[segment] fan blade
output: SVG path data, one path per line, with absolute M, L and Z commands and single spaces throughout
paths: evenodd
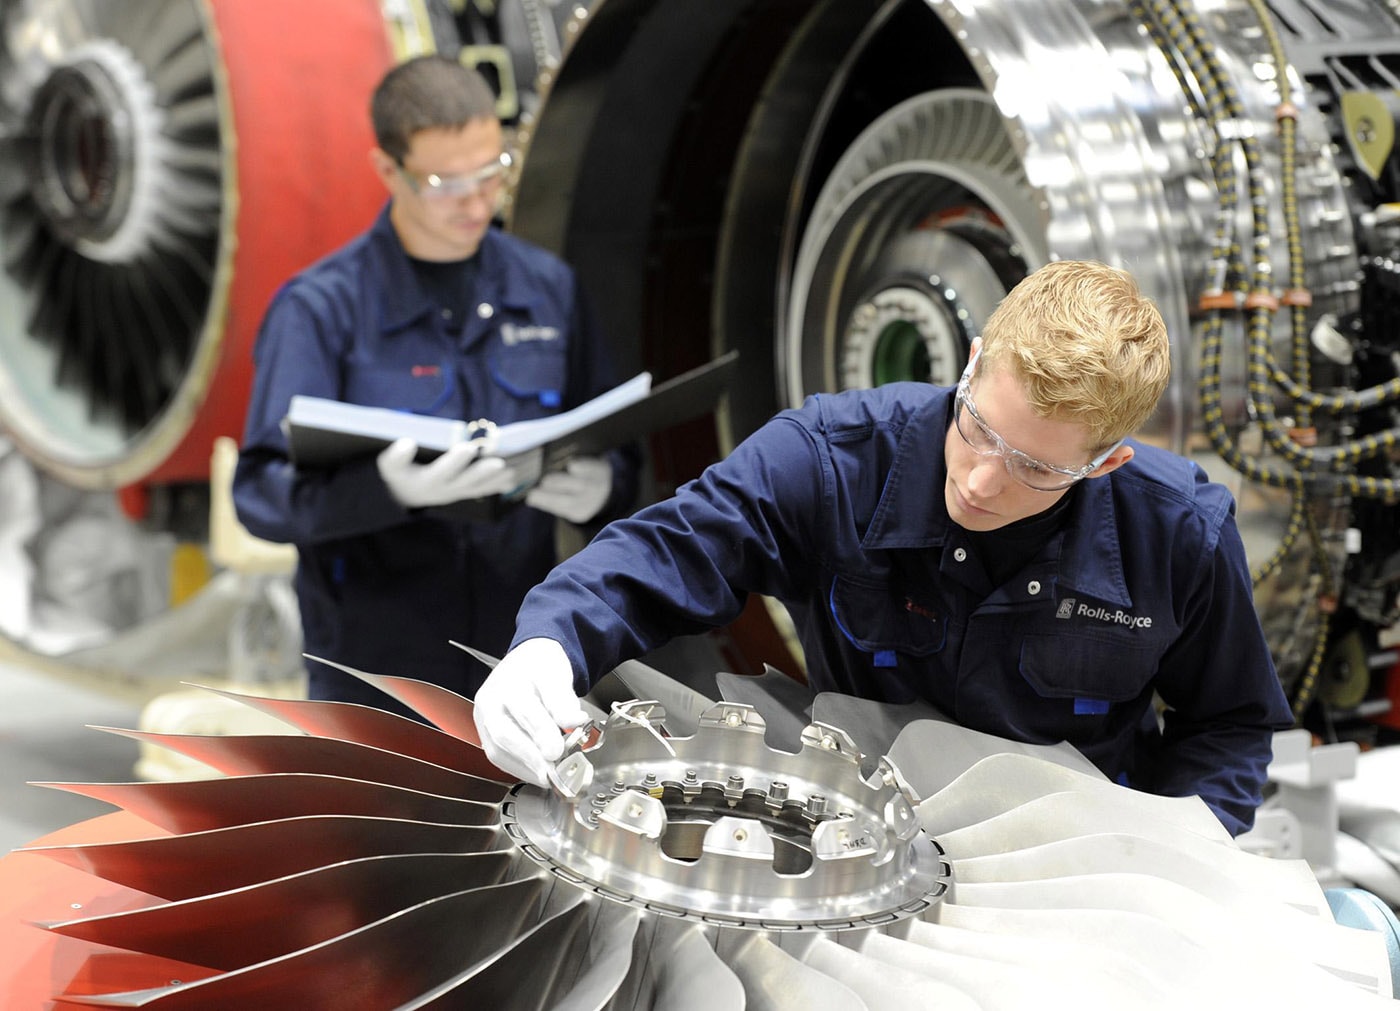
M 479 853 L 496 849 L 500 835 L 494 828 L 436 825 L 380 818 L 347 816 L 310 816 L 182 835 L 99 844 L 24 848 L 16 852 L 37 853 L 88 873 L 169 900 L 180 900 L 260 883 L 344 860 L 401 853 Z
M 112 728 L 96 728 L 140 741 L 162 745 L 230 775 L 300 772 L 334 775 L 352 769 L 356 778 L 475 800 L 498 802 L 508 790 L 503 784 L 369 746 L 323 738 L 289 735 L 240 735 L 208 736 L 170 734 Z
M 499 884 L 513 861 L 509 853 L 468 854 L 398 854 L 352 860 L 229 891 L 138 910 L 44 925 L 54 933 L 224 970 L 239 969 L 321 943 L 441 895 Z M 297 916 L 279 915 L 282 910 L 297 910 Z
M 455 825 L 492 825 L 498 820 L 499 807 L 491 803 L 431 794 L 396 786 L 325 775 L 302 773 L 272 774 L 184 781 L 101 784 L 48 783 L 31 784 L 94 798 L 119 807 L 173 833 L 189 833 L 307 815 L 357 815 Z

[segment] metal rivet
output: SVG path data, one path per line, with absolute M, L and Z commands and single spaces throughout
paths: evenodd
M 1029 594 L 1034 595 L 1038 594 L 1041 590 L 1041 583 L 1037 580 L 1031 580 L 1027 585 L 1027 590 Z
M 960 562 L 966 561 L 967 553 L 965 549 L 959 547 L 954 550 L 953 555 L 955 561 Z

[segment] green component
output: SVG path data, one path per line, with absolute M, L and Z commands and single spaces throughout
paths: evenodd
M 872 372 L 874 382 L 877 386 L 898 381 L 929 382 L 931 377 L 931 362 L 922 334 L 914 324 L 907 321 L 895 321 L 886 326 L 881 332 L 876 342 Z

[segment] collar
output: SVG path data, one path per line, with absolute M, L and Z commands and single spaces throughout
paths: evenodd
M 392 334 L 405 328 L 432 312 L 433 308 L 419 282 L 390 218 L 391 200 L 381 210 L 368 234 L 368 240 L 373 251 L 382 308 L 381 328 L 384 334 Z M 520 270 L 512 269 L 503 247 L 506 241 L 494 224 L 484 235 L 479 250 L 480 266 L 474 303 L 486 302 L 516 308 L 525 308 L 532 304 Z
M 946 473 L 944 446 L 956 387 L 942 388 L 911 414 L 898 439 L 897 446 L 878 504 L 861 543 L 865 550 L 916 549 L 939 546 L 960 531 L 947 514 L 944 492 Z M 1120 606 L 1131 607 L 1120 547 L 1113 491 L 1113 475 L 1085 480 L 1064 523 L 1064 538 L 1052 538 L 1058 585 Z

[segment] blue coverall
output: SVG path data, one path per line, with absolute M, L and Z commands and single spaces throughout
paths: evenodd
M 513 644 L 541 635 L 561 642 L 576 671 L 595 677 L 675 636 L 733 621 L 752 591 L 784 602 L 798 628 L 812 687 L 896 704 L 922 697 L 966 727 L 1034 744 L 1069 741 L 1111 778 L 1160 795 L 1200 795 L 1233 834 L 1251 826 L 1270 758 L 1272 733 L 1293 723 L 1253 606 L 1249 574 L 1229 492 L 1184 458 L 1136 442 L 1130 463 L 1076 488 L 1063 524 L 1016 574 L 992 586 L 967 533 L 951 521 L 944 503 L 944 445 L 954 389 L 901 382 L 872 390 L 811 397 L 802 409 L 783 412 L 675 496 L 611 525 L 526 597 Z M 1154 690 L 1168 706 L 1161 734 L 1151 711 Z
M 606 347 L 583 306 L 573 271 L 552 254 L 492 228 L 482 240 L 472 313 L 456 335 L 421 289 L 385 209 L 370 230 L 295 277 L 279 290 L 264 319 L 255 349 L 256 373 L 233 490 L 237 516 L 253 535 L 298 548 L 296 581 L 306 652 L 371 672 L 424 679 L 471 697 L 488 671 L 449 639 L 503 656 L 521 599 L 555 562 L 554 517 L 523 505 L 495 522 L 464 522 L 433 510 L 405 510 L 390 496 L 371 456 L 328 471 L 299 470 L 291 464 L 281 423 L 293 394 L 303 394 L 465 420 L 487 418 L 499 424 L 546 416 L 577 405 L 616 384 Z M 311 696 L 406 711 L 350 675 L 308 661 Z M 636 490 L 637 448 L 612 451 L 613 487 L 602 521 L 631 506 Z

